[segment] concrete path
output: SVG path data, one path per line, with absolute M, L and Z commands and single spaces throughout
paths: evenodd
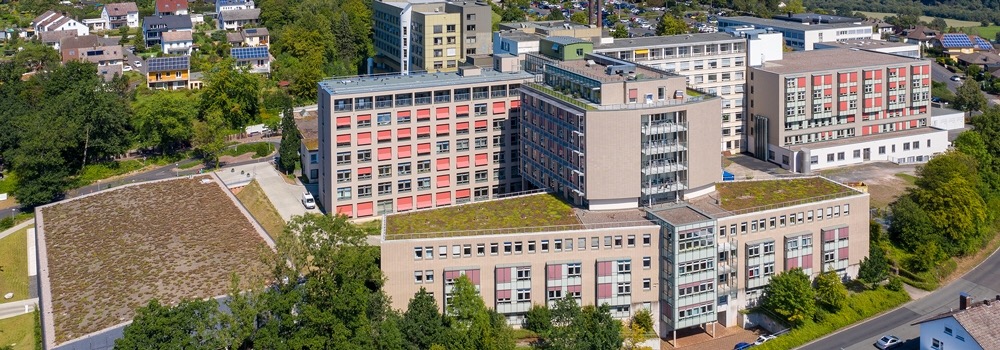
M 6 303 L 0 304 L 0 319 L 3 319 L 17 316 L 33 312 L 36 307 L 38 307 L 38 298 L 30 299 Z
M 34 224 L 34 219 L 33 219 L 26 221 L 19 224 L 13 227 L 2 232 L 0 232 L 0 239 L 1 239 L 22 229 L 29 226 L 33 226 Z
M 219 176 L 227 186 L 255 180 L 259 183 L 263 190 L 282 218 L 287 222 L 293 216 L 302 215 L 307 212 L 320 213 L 318 209 L 307 210 L 301 202 L 302 193 L 307 191 L 305 187 L 296 180 L 296 185 L 288 184 L 282 179 L 283 175 L 279 172 L 269 163 L 257 163 L 225 169 L 218 172 Z

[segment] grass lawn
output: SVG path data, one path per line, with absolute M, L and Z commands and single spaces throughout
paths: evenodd
M 9 171 L 4 173 L 4 178 L 0 180 L 0 193 L 11 193 L 17 185 L 17 178 L 15 174 Z
M 202 160 L 194 159 L 196 160 L 191 160 L 181 163 L 178 164 L 178 168 L 181 169 L 189 169 L 199 165 L 203 163 L 203 161 Z
M 789 349 L 797 347 L 831 333 L 841 328 L 858 322 L 903 304 L 910 300 L 910 296 L 904 291 L 895 292 L 884 288 L 880 288 L 876 290 L 868 290 L 858 293 L 853 293 L 849 296 L 844 308 L 833 314 L 829 314 L 819 322 L 809 322 L 777 338 L 754 348 L 762 350 L 775 349 Z
M 35 329 L 34 325 L 35 319 L 35 314 L 26 314 L 18 316 L 4 319 L 0 319 L 0 347 L 12 345 L 13 350 L 31 350 L 35 349 Z
M 116 161 L 105 163 L 86 165 L 81 173 L 77 177 L 73 187 L 80 187 L 95 183 L 100 180 L 122 175 L 145 168 L 142 160 L 127 160 L 125 161 Z
M 454 206 L 405 214 L 398 214 L 387 217 L 386 230 L 388 236 L 399 234 L 441 232 L 467 230 L 513 228 L 579 224 L 579 220 L 574 213 L 571 206 L 554 196 L 546 194 L 539 194 L 520 197 Z
M 10 292 L 14 293 L 14 298 L 7 300 L 0 299 L 0 302 L 8 302 L 28 299 L 27 244 L 26 240 L 27 234 L 27 227 L 0 240 L 0 265 L 3 269 L 0 273 L 0 298 L 5 294 Z
M 267 142 L 256 142 L 254 143 L 250 143 L 240 144 L 233 148 L 228 148 L 221 153 L 220 156 L 231 156 L 236 157 L 248 153 L 255 153 L 252 157 L 254 159 L 270 155 L 274 150 L 274 146 Z
M 858 193 L 839 184 L 817 177 L 803 178 L 774 180 L 722 182 L 715 184 L 721 199 L 721 207 L 726 210 L 733 211 L 745 210 L 773 205 L 798 201 L 821 196 L 842 197 Z
M 282 234 L 285 223 L 258 183 L 254 180 L 248 185 L 239 191 L 236 196 L 270 236 L 275 238 Z
M 899 173 L 895 174 L 895 176 L 903 180 L 909 185 L 914 186 L 917 179 L 917 177 L 916 176 L 904 173 Z
M 232 274 L 236 274 L 247 283 L 243 288 L 254 286 L 267 271 L 262 259 L 272 254 L 257 231 L 220 186 L 207 175 L 191 179 L 182 178 L 115 189 L 41 208 L 48 257 L 47 261 L 56 344 L 62 343 L 133 318 L 135 310 L 155 297 L 168 306 L 183 299 L 203 298 L 227 294 Z
M 950 27 L 960 28 L 961 27 L 978 27 L 982 24 L 979 22 L 971 21 L 967 21 L 952 19 L 944 19 L 945 23 Z M 893 13 L 869 12 L 865 11 L 858 11 L 870 18 L 876 18 L 883 19 L 892 16 L 898 15 Z M 929 23 L 934 20 L 934 17 L 926 16 L 921 16 L 918 20 Z
M 985 39 L 992 41 L 996 38 L 997 33 L 1000 32 L 1000 25 L 990 25 L 992 26 L 985 27 L 977 26 L 968 28 L 972 33 L 977 35 Z

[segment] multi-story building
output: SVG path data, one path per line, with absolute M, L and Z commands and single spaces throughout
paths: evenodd
M 98 73 L 106 81 L 110 81 L 114 76 L 123 74 L 123 66 L 124 52 L 121 45 L 117 45 L 117 40 L 113 43 L 106 42 L 102 42 L 101 38 L 94 35 L 89 35 L 85 36 L 76 36 L 64 38 L 61 41 L 60 50 L 63 63 L 75 60 L 91 62 L 98 66 Z
M 814 170 L 869 161 L 890 161 L 900 163 L 924 162 L 948 148 L 947 131 L 928 127 L 930 115 L 931 61 L 869 51 L 845 49 L 826 49 L 821 50 L 786 53 L 783 59 L 765 62 L 762 66 L 749 68 L 748 150 L 760 159 L 770 161 L 794 172 L 807 173 Z
M 700 33 L 685 35 L 617 39 L 612 43 L 599 45 L 594 48 L 595 52 L 660 69 L 686 77 L 688 85 L 719 96 L 722 104 L 721 123 L 721 152 L 740 153 L 744 145 L 744 100 L 745 78 L 748 56 L 748 37 L 737 33 Z M 771 40 L 769 50 L 781 52 L 780 33 L 769 33 L 779 40 Z
M 59 31 L 76 31 L 77 37 L 91 34 L 88 26 L 69 17 L 65 13 L 49 10 L 40 15 L 33 20 L 31 25 L 35 33 L 39 33 Z
M 519 140 L 517 132 L 521 85 L 534 77 L 519 70 L 518 58 L 496 56 L 494 67 L 463 66 L 459 72 L 343 78 L 324 81 L 319 85 L 319 152 L 321 168 L 319 172 L 319 200 L 329 212 L 361 217 L 448 205 L 487 198 L 504 193 L 522 191 L 518 154 Z
M 215 9 L 216 15 L 224 11 L 236 10 L 251 9 L 255 9 L 255 4 L 253 0 L 216 0 L 216 5 Z
M 521 128 L 521 169 L 526 179 L 536 187 L 550 189 L 577 205 L 594 210 L 622 209 L 655 203 L 672 202 L 710 192 L 721 175 L 718 164 L 691 160 L 719 157 L 716 138 L 694 135 L 720 135 L 721 104 L 719 97 L 688 88 L 685 77 L 661 70 L 598 54 L 592 54 L 592 42 L 570 37 L 551 37 L 541 41 L 540 55 L 528 54 L 526 64 L 527 70 L 541 72 L 545 78 L 541 82 L 525 84 L 523 90 Z
M 156 16 L 148 16 L 144 18 L 142 25 L 144 38 L 148 47 L 162 44 L 162 36 L 164 32 L 181 31 L 192 31 L 193 27 L 190 16 L 184 15 L 160 15 Z
M 870 51 L 885 53 L 914 58 L 922 58 L 921 45 L 914 43 L 907 43 L 879 40 L 850 40 L 846 41 L 819 43 L 814 44 L 814 49 L 845 48 Z
M 189 15 L 188 6 L 188 2 L 185 0 L 155 0 L 155 8 L 154 15 Z
M 268 46 L 257 46 L 255 47 L 234 47 L 230 49 L 230 55 L 235 61 L 236 66 L 246 70 L 248 72 L 257 74 L 270 75 L 270 69 L 271 57 Z
M 161 89 L 172 90 L 188 88 L 190 75 L 190 56 L 177 56 L 175 57 L 167 57 L 151 58 L 146 61 L 147 74 L 147 84 L 150 89 Z
M 539 44 L 541 40 L 547 37 L 564 36 L 587 40 L 597 43 L 611 42 L 614 38 L 605 38 L 601 27 L 573 23 L 559 20 L 559 21 L 516 22 L 508 23 L 500 23 L 498 31 L 493 33 L 493 53 L 508 53 L 516 55 L 522 55 L 539 51 Z
M 124 26 L 130 28 L 139 28 L 139 11 L 136 4 L 133 2 L 125 2 L 123 3 L 116 3 L 106 4 L 102 10 L 101 17 L 104 23 L 104 28 L 114 30 Z
M 160 43 L 163 54 L 177 54 L 190 55 L 193 47 L 193 31 L 170 31 L 161 33 Z
M 395 1 L 390 0 L 373 2 L 374 21 L 374 44 L 376 51 L 376 69 L 381 71 L 409 73 L 422 71 L 439 72 L 452 72 L 457 70 L 460 62 L 464 62 L 466 55 L 489 54 L 491 49 L 491 7 L 487 3 L 478 1 Z
M 793 14 L 789 16 L 776 16 L 769 19 L 744 16 L 718 18 L 719 31 L 735 28 L 753 27 L 751 28 L 773 30 L 783 34 L 786 45 L 796 50 L 813 50 L 815 43 L 851 40 L 877 40 L 881 38 L 877 33 L 873 33 L 873 26 L 864 22 L 860 19 L 827 15 L 807 14 Z
M 217 23 L 220 30 L 240 31 L 246 27 L 254 27 L 259 21 L 261 9 L 251 8 L 247 9 L 226 10 L 218 13 L 218 18 Z

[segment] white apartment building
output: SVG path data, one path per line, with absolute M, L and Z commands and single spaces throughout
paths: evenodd
M 881 37 L 874 32 L 870 24 L 863 23 L 861 19 L 826 15 L 808 14 L 794 14 L 790 16 L 776 16 L 770 19 L 744 16 L 732 17 L 718 17 L 718 26 L 720 31 L 735 28 L 742 28 L 751 27 L 757 29 L 766 29 L 783 33 L 785 44 L 795 50 L 813 50 L 816 43 L 852 40 L 877 40 Z

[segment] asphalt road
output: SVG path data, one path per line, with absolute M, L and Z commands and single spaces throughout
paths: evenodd
M 932 63 L 932 72 L 931 77 L 933 81 L 942 82 L 946 83 L 949 90 L 954 92 L 961 83 L 950 80 L 951 77 L 955 75 L 942 65 L 936 63 Z
M 801 350 L 828 350 L 832 349 L 863 350 L 874 349 L 874 342 L 882 336 L 889 334 L 898 336 L 905 343 L 897 349 L 919 349 L 919 327 L 911 324 L 958 307 L 959 293 L 969 292 L 977 302 L 1000 294 L 1000 278 L 997 278 L 996 271 L 1000 271 L 1000 255 L 994 252 L 987 260 L 961 278 L 919 299 L 912 301 L 897 309 L 862 323 L 856 324 L 850 328 L 799 348 Z

